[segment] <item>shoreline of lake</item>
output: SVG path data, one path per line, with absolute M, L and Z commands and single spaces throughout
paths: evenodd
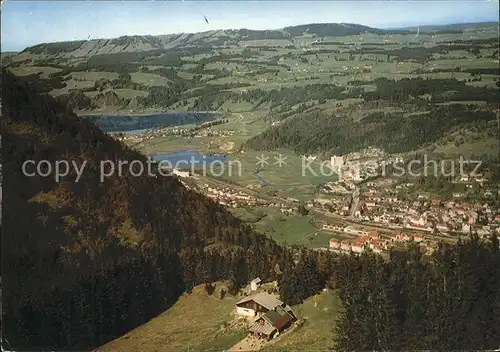
M 121 115 L 105 114 L 83 115 L 78 116 L 88 119 L 100 128 L 103 132 L 110 133 L 124 133 L 136 130 L 143 130 L 145 131 L 149 129 L 162 128 L 194 124 L 196 125 L 211 121 L 217 120 L 223 113 L 219 111 L 189 111 L 185 112 L 173 111 L 168 111 L 160 113 L 137 115 Z

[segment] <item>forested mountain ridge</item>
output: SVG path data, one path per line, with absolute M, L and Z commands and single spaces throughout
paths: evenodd
M 116 174 L 101 183 L 99 179 L 99 161 L 104 160 L 138 160 L 146 164 L 146 158 L 109 137 L 92 124 L 68 111 L 52 98 L 35 94 L 11 74 L 2 70 L 2 135 L 4 204 L 2 257 L 3 277 L 3 334 L 13 349 L 86 349 L 97 346 L 129 330 L 163 311 L 174 302 L 183 291 L 195 284 L 229 278 L 237 286 L 252 277 L 272 278 L 274 265 L 287 259 L 287 252 L 265 236 L 257 234 L 216 204 L 200 195 L 185 189 L 179 181 L 170 177 L 134 177 L 126 171 L 121 177 Z M 56 183 L 54 177 L 26 176 L 21 172 L 25 160 L 48 160 L 53 165 L 58 160 L 73 161 L 80 166 L 87 162 L 79 182 L 75 182 L 75 171 Z M 214 245 L 221 250 L 210 250 Z
M 351 23 L 313 23 L 286 27 L 282 29 L 268 30 L 235 29 L 229 30 L 212 30 L 196 33 L 182 33 L 158 35 L 145 35 L 123 36 L 118 38 L 81 40 L 52 43 L 43 43 L 28 47 L 19 53 L 22 57 L 31 55 L 35 58 L 40 59 L 44 57 L 54 58 L 85 57 L 107 54 L 149 52 L 159 50 L 167 50 L 185 47 L 208 47 L 230 45 L 238 46 L 241 42 L 251 40 L 289 40 L 291 45 L 295 37 L 306 35 L 312 35 L 319 38 L 324 36 L 333 37 L 340 37 L 370 33 L 378 35 L 404 34 L 413 33 L 415 28 L 393 29 L 382 29 Z M 421 27 L 422 32 L 435 34 L 446 33 L 461 33 L 467 24 L 460 25 L 426 26 Z M 482 26 L 492 27 L 495 23 L 486 23 Z
M 306 154 L 327 152 L 344 154 L 372 146 L 378 147 L 391 153 L 406 153 L 425 147 L 431 148 L 441 139 L 450 135 L 460 128 L 484 133 L 493 138 L 498 137 L 496 132 L 497 118 L 495 111 L 500 94 L 498 90 L 486 87 L 472 87 L 455 79 L 423 79 L 419 78 L 395 80 L 380 78 L 371 82 L 378 87 L 376 91 L 366 91 L 354 85 L 348 92 L 349 96 L 363 98 L 363 104 L 373 107 L 386 104 L 392 105 L 396 111 L 377 111 L 353 118 L 344 114 L 338 115 L 321 111 L 310 110 L 306 112 L 298 111 L 290 117 L 285 116 L 277 126 L 273 126 L 246 141 L 245 148 L 259 150 L 272 150 L 283 147 L 293 149 L 296 153 Z M 483 101 L 484 105 L 479 106 L 469 103 L 474 100 Z M 282 100 L 287 101 L 288 97 L 281 90 Z
M 246 40 L 277 39 L 290 40 L 305 33 L 327 36 L 338 36 L 357 35 L 366 32 L 380 34 L 392 33 L 398 31 L 387 31 L 360 25 L 334 24 L 309 24 L 289 27 L 279 30 L 251 30 L 247 29 L 227 30 L 213 30 L 197 33 L 186 33 L 159 35 L 133 36 L 126 36 L 110 39 L 97 39 L 52 43 L 43 43 L 24 49 L 20 54 L 45 55 L 58 55 L 62 57 L 85 57 L 102 54 L 109 54 L 123 52 L 136 52 L 171 49 L 183 47 L 198 47 L 223 45 L 229 42 L 233 44 Z
M 358 122 L 346 116 L 335 116 L 321 112 L 314 112 L 291 117 L 287 119 L 281 124 L 270 128 L 261 134 L 249 139 L 245 147 L 256 150 L 273 150 L 277 148 L 289 148 L 298 153 L 305 154 L 326 152 L 344 154 L 375 146 L 391 153 L 407 153 L 432 144 L 454 131 L 457 127 L 464 126 L 487 132 L 495 137 L 496 116 L 493 112 L 481 110 L 470 107 L 455 106 L 451 107 L 434 107 L 424 114 L 404 117 L 402 113 L 379 113 L 369 114 Z

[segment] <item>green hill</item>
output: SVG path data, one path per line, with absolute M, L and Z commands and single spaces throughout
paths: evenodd
M 485 139 L 498 137 L 496 131 L 497 119 L 494 109 L 495 103 L 500 97 L 498 90 L 481 87 L 471 87 L 462 82 L 452 79 L 417 79 L 394 80 L 380 79 L 373 82 L 378 88 L 374 91 L 365 91 L 354 86 L 349 93 L 351 97 L 361 97 L 366 105 L 384 101 L 398 107 L 400 112 L 373 112 L 351 116 L 343 115 L 336 115 L 319 110 L 296 114 L 282 120 L 279 125 L 271 127 L 259 135 L 253 137 L 246 142 L 245 147 L 256 150 L 273 150 L 279 148 L 289 148 L 301 154 L 321 153 L 327 152 L 344 154 L 372 146 L 380 148 L 392 153 L 409 152 L 431 146 L 443 138 L 461 129 L 483 133 Z M 471 100 L 484 101 L 486 105 L 460 104 Z M 413 111 L 413 113 L 403 113 L 403 111 Z M 465 141 L 456 141 L 462 145 Z M 325 87 L 322 92 L 328 92 Z M 294 98 L 302 96 L 296 94 Z

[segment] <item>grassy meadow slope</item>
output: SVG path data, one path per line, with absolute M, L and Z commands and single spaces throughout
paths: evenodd
M 239 298 L 227 295 L 222 300 L 214 296 L 209 296 L 201 285 L 193 289 L 192 293 L 183 295 L 170 309 L 127 334 L 100 347 L 96 351 L 102 352 L 119 350 L 123 352 L 140 350 L 149 351 L 162 351 L 166 349 L 180 351 L 215 351 L 228 350 L 247 335 L 244 325 L 238 324 L 234 314 L 235 304 Z M 291 333 L 284 336 L 271 345 L 265 347 L 264 351 L 277 351 L 290 350 L 299 351 L 324 350 L 333 338 L 335 323 L 341 308 L 341 304 L 337 294 L 330 290 L 308 298 L 304 303 L 291 307 L 297 317 L 304 320 L 303 324 Z

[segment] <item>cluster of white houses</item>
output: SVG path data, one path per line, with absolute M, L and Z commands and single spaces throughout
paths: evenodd
M 364 230 L 351 225 L 345 226 L 340 225 L 336 225 L 326 224 L 326 223 L 322 225 L 322 229 L 337 232 L 343 232 L 347 234 L 359 236 L 366 236 L 370 235 L 373 231 Z
M 269 340 L 277 336 L 290 326 L 296 319 L 290 307 L 279 300 L 274 296 L 264 292 L 260 292 L 250 296 L 246 297 L 236 303 L 236 314 L 241 316 L 250 317 L 256 317 L 249 329 L 250 333 L 257 337 Z
M 219 188 L 221 187 L 211 187 L 205 184 L 203 189 L 206 196 L 222 205 L 231 207 L 235 208 L 243 206 L 249 206 L 266 205 L 265 201 L 252 195 L 250 195 L 242 191 L 236 190 L 229 187 Z
M 431 254 L 434 250 L 434 246 L 424 243 L 425 235 L 421 233 L 417 233 L 411 234 L 402 232 L 384 239 L 380 234 L 375 231 L 364 231 L 360 230 L 357 238 L 349 240 L 344 240 L 342 241 L 332 238 L 329 243 L 330 250 L 341 252 L 350 252 L 359 253 L 363 252 L 369 247 L 374 253 L 380 253 L 385 250 L 387 250 L 399 243 L 413 241 L 418 243 L 423 247 L 427 254 Z M 332 229 L 338 227 L 334 225 L 326 225 Z
M 453 200 L 430 199 L 424 194 L 419 194 L 414 198 L 398 198 L 400 192 L 407 193 L 406 190 L 414 187 L 414 183 L 399 183 L 395 180 L 388 179 L 367 182 L 361 189 L 362 191 L 360 209 L 354 213 L 355 217 L 364 222 L 379 224 L 392 228 L 410 229 L 431 234 L 446 235 L 452 235 L 476 233 L 481 236 L 490 236 L 493 232 L 500 233 L 500 209 L 496 208 L 488 201 L 472 203 L 463 199 L 467 193 L 472 195 L 479 194 L 485 199 L 494 197 L 494 189 L 481 186 L 482 178 L 471 181 L 468 175 L 460 177 L 455 182 L 465 182 L 468 191 L 460 194 L 453 193 Z M 384 184 L 384 181 L 393 183 L 393 185 Z

